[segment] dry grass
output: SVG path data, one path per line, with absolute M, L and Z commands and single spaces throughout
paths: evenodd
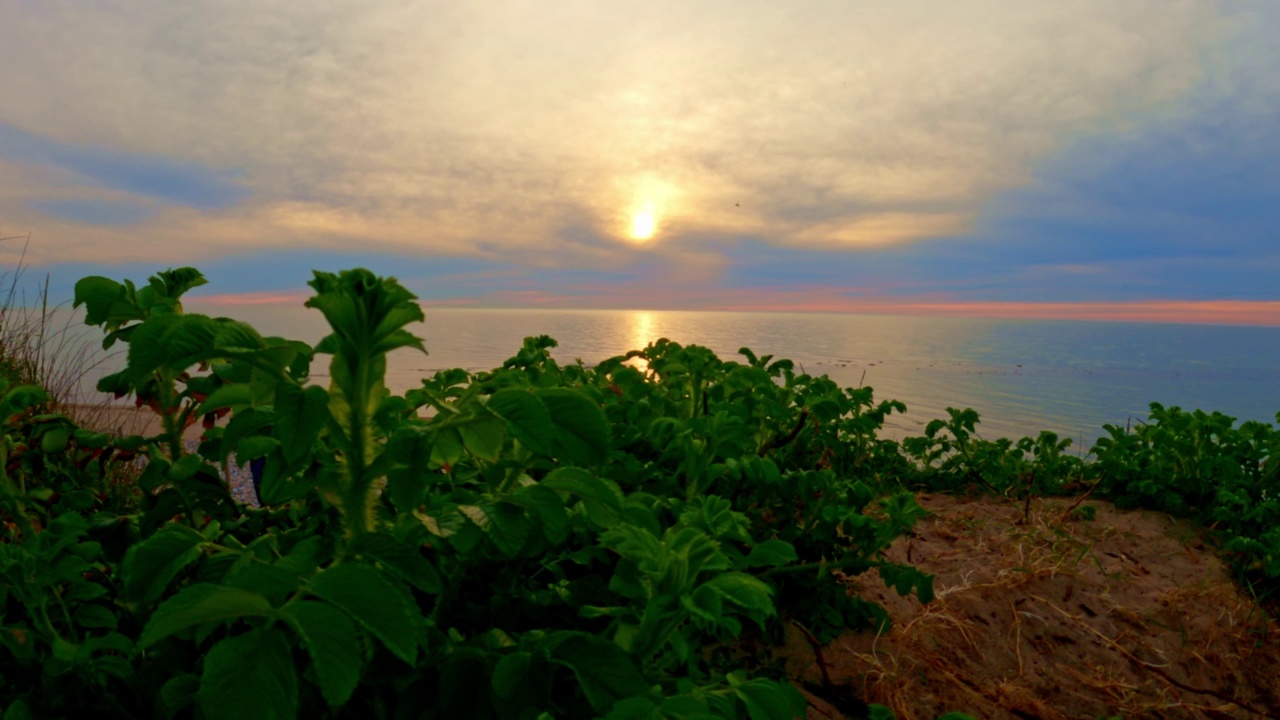
M 100 347 L 95 336 L 83 325 L 80 314 L 67 309 L 68 301 L 50 306 L 48 275 L 32 284 L 28 282 L 25 255 L 30 235 L 0 238 L 0 242 L 22 240 L 23 248 L 16 266 L 0 275 L 0 376 L 12 384 L 38 384 L 53 397 L 51 410 L 64 413 L 85 427 L 98 427 L 98 421 L 112 415 L 110 398 L 82 390 L 82 378 L 101 368 L 109 357 Z
M 901 538 L 887 554 L 896 562 L 909 561 L 936 576 L 936 600 L 925 607 L 882 586 L 873 572 L 849 580 L 852 591 L 883 604 L 895 622 L 891 630 L 872 636 L 847 632 L 824 650 L 832 679 L 868 701 L 888 706 L 903 720 L 927 720 L 951 709 L 986 718 L 1096 718 L 1100 717 L 1237 718 L 1280 717 L 1280 644 L 1274 642 L 1280 627 L 1234 584 L 1210 549 L 1176 522 L 1159 514 L 1121 511 L 1099 500 L 1095 522 L 1064 521 L 1063 501 L 1038 501 L 1029 508 L 997 499 L 932 496 L 920 500 L 934 515 L 918 525 L 912 538 Z M 812 653 L 797 644 L 788 652 L 801 679 L 814 675 Z
M 99 373 L 111 356 L 101 349 L 96 333 L 82 323 L 82 314 L 67 307 L 69 301 L 50 305 L 48 274 L 41 280 L 30 281 L 24 259 L 30 235 L 15 237 L 0 237 L 0 242 L 22 241 L 22 251 L 14 268 L 0 274 L 0 379 L 9 387 L 33 384 L 42 387 L 52 397 L 45 411 L 63 414 L 81 427 L 120 436 L 140 433 L 149 427 L 146 415 L 114 403 L 113 398 L 84 387 L 84 377 Z M 103 467 L 100 490 L 107 494 L 110 506 L 124 511 L 136 505 L 138 467 L 130 463 L 112 462 Z

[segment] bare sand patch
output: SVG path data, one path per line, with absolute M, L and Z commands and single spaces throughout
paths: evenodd
M 891 548 L 889 557 L 935 575 L 936 601 L 924 606 L 885 587 L 874 571 L 848 580 L 851 591 L 884 605 L 894 626 L 884 634 L 847 632 L 824 649 L 833 684 L 854 695 L 892 708 L 902 720 L 933 718 L 952 710 L 980 718 L 1241 718 L 1280 717 L 1280 625 L 1238 586 L 1194 525 L 1154 512 L 1117 510 L 1112 504 L 1094 500 L 1095 520 L 1063 519 L 1072 499 L 1035 500 L 1024 517 L 1024 504 L 1004 499 L 925 495 L 919 502 L 934 514 Z M 788 637 L 787 653 L 789 674 L 813 686 L 821 685 L 821 673 L 811 648 L 797 630 Z M 815 692 L 809 718 L 844 716 Z

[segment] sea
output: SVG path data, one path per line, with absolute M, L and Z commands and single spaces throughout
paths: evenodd
M 437 370 L 456 367 L 474 371 L 492 369 L 517 352 L 526 336 L 549 335 L 560 343 L 552 355 L 563 364 L 580 360 L 589 366 L 662 338 L 709 347 L 723 359 L 740 359 L 739 348 L 794 361 L 798 369 L 813 375 L 825 374 L 844 387 L 872 387 L 876 398 L 903 401 L 908 411 L 890 416 L 882 436 L 896 439 L 921 433 L 928 421 L 945 416 L 947 407 L 976 409 L 980 417 L 979 433 L 986 438 L 1034 436 L 1044 429 L 1072 439 L 1080 452 L 1105 433 L 1102 425 L 1129 426 L 1146 420 L 1150 403 L 1224 413 L 1237 419 L 1276 423 L 1280 405 L 1280 328 L 1268 327 L 883 315 L 425 307 L 426 321 L 409 328 L 424 340 L 428 352 L 397 350 L 388 361 L 388 386 L 403 393 Z M 203 306 L 194 298 L 186 303 L 188 311 L 233 317 L 249 322 L 265 335 L 279 335 L 315 343 L 328 331 L 320 312 L 292 305 Z M 327 383 L 327 367 L 319 362 L 311 373 L 316 382 Z M 118 355 L 99 369 L 107 372 L 123 361 Z

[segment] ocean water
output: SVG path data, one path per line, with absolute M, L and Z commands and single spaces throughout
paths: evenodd
M 664 337 L 681 343 L 706 345 L 725 359 L 738 359 L 738 347 L 793 360 L 807 373 L 828 375 L 844 387 L 871 386 L 877 398 L 904 401 L 908 412 L 891 417 L 884 434 L 893 438 L 918 433 L 929 420 L 946 415 L 946 407 L 972 407 L 981 414 L 980 435 L 1018 437 L 1049 429 L 1086 447 L 1102 433 L 1103 423 L 1122 425 L 1145 420 L 1149 403 L 1220 411 L 1242 420 L 1275 421 L 1280 408 L 1280 328 L 870 315 L 515 309 L 427 308 L 425 322 L 411 329 L 425 339 L 428 354 L 398 350 L 389 360 L 388 385 L 399 393 L 417 385 L 422 377 L 442 368 L 491 369 L 516 352 L 525 336 L 547 334 L 560 342 L 553 354 L 562 364 L 579 359 L 590 365 Z M 251 323 L 263 333 L 315 342 L 328 331 L 319 312 L 291 306 L 211 307 L 188 301 L 188 311 L 233 316 Z M 325 383 L 325 367 L 313 367 L 314 380 Z

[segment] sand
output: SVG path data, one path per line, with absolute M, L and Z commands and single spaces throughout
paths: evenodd
M 901 720 L 932 719 L 947 711 L 962 711 L 976 718 L 1203 718 L 1280 717 L 1280 625 L 1232 581 L 1224 565 L 1194 526 L 1160 513 L 1119 510 L 1109 503 L 1094 500 L 1096 520 L 1062 519 L 1071 500 L 1035 500 L 1024 517 L 1024 503 L 1003 499 L 924 495 L 919 502 L 936 515 L 920 523 L 911 537 L 900 538 L 887 555 L 935 575 L 936 601 L 926 606 L 886 588 L 874 572 L 848 579 L 850 590 L 886 606 L 894 626 L 885 634 L 847 632 L 824 649 L 833 684 L 850 695 L 889 706 Z M 811 647 L 797 629 L 788 639 L 788 670 L 813 686 L 811 718 L 844 717 L 834 704 L 822 700 L 821 674 Z

